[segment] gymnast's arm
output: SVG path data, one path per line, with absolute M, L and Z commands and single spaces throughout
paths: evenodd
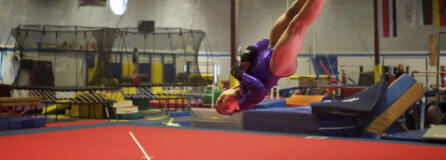
M 253 108 L 254 106 L 262 101 L 267 92 L 267 90 L 263 83 L 256 78 L 244 72 L 239 68 L 233 68 L 231 72 L 232 75 L 237 78 L 240 82 L 240 89 L 241 89 L 239 93 L 239 106 L 240 110 L 247 110 Z

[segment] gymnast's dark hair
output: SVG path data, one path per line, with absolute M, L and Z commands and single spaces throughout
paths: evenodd
M 248 46 L 245 50 L 243 54 L 241 56 L 241 62 L 252 62 L 257 54 L 257 49 L 253 46 Z

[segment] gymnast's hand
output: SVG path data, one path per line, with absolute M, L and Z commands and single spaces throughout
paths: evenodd
M 240 88 L 238 87 L 234 87 L 236 88 L 232 88 L 225 91 L 218 97 L 216 104 L 216 109 L 218 113 L 225 115 L 231 114 L 236 111 L 240 110 L 240 108 L 238 105 L 239 92 Z

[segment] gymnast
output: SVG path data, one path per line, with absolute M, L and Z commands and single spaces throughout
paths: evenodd
M 218 98 L 216 104 L 216 109 L 218 113 L 225 115 L 231 114 L 234 112 L 251 109 L 257 104 L 261 102 L 267 94 L 270 89 L 274 86 L 281 77 L 288 77 L 295 73 L 297 66 L 297 57 L 301 49 L 305 32 L 308 26 L 315 21 L 322 11 L 324 0 L 296 0 L 286 12 L 277 19 L 270 33 L 270 40 L 264 39 L 247 48 L 241 56 L 240 66 L 232 66 L 231 75 L 239 81 L 240 85 L 224 91 Z

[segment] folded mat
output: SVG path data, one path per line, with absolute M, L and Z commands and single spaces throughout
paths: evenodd
M 332 101 L 316 103 L 313 103 L 312 106 L 313 113 L 318 114 L 333 114 L 340 115 L 355 116 L 366 115 L 370 113 L 374 109 L 378 102 L 382 100 L 386 92 L 387 84 L 383 79 L 380 82 L 352 96 L 348 97 L 343 100 L 339 101 Z
M 404 114 L 409 107 L 413 104 L 422 96 L 424 92 L 420 84 L 412 77 L 404 74 L 391 84 L 387 90 L 384 98 L 376 107 L 374 111 L 370 114 L 366 116 L 360 118 L 358 122 L 360 129 L 370 133 L 392 133 L 386 131 L 394 122 Z

